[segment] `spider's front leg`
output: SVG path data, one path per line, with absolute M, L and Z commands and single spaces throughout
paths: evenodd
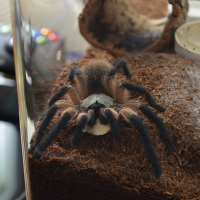
M 69 72 L 69 73 L 66 77 L 69 81 L 73 81 L 74 77 L 77 75 L 81 75 L 84 73 L 82 71 L 75 66 L 71 66 Z
M 158 157 L 154 149 L 152 140 L 151 139 L 148 133 L 145 128 L 143 123 L 137 116 L 135 112 L 128 108 L 123 108 L 125 109 L 121 109 L 119 113 L 125 120 L 131 123 L 138 132 L 141 140 L 146 150 L 146 151 L 148 162 L 152 164 L 152 169 L 154 174 L 158 179 L 161 175 L 162 171 L 160 166 Z
M 65 85 L 60 88 L 59 89 L 51 98 L 49 102 L 49 107 L 53 105 L 56 101 L 60 100 L 64 95 L 68 93 L 70 96 L 70 97 L 75 105 L 79 104 L 80 102 L 79 96 L 78 95 L 73 86 L 69 85 Z
M 159 111 L 164 112 L 165 110 L 165 108 L 161 106 L 156 104 L 151 95 L 147 89 L 143 87 L 135 85 L 133 83 L 126 81 L 123 82 L 119 85 L 118 85 L 116 93 L 116 101 L 119 103 L 124 103 L 124 98 L 123 100 L 124 94 L 124 90 L 127 89 L 129 91 L 135 91 L 141 93 L 145 95 L 146 100 L 151 106 Z
M 77 83 L 80 93 L 81 93 L 83 98 L 86 98 L 87 96 L 86 82 L 85 79 L 83 72 L 75 66 L 71 66 L 70 69 L 69 73 L 66 77 L 69 81 L 73 81 L 76 76 Z
M 133 75 L 129 70 L 127 66 L 126 61 L 124 59 L 120 59 L 114 66 L 114 67 L 109 70 L 106 75 L 108 77 L 110 77 L 116 74 L 119 69 L 122 69 L 124 73 L 125 76 L 128 77 L 132 77 Z
M 49 107 L 46 114 L 43 117 L 37 132 L 35 140 L 35 144 L 30 148 L 29 152 L 32 153 L 37 145 L 38 145 L 42 138 L 44 134 L 43 133 L 46 128 L 49 124 L 56 112 L 58 108 L 59 107 L 63 105 L 67 107 L 73 107 L 73 105 L 63 102 L 64 103 L 59 103 L 59 100 L 67 93 L 69 94 L 72 100 L 75 105 L 80 103 L 80 100 L 77 93 L 74 88 L 70 85 L 64 85 L 66 86 L 62 86 L 51 98 L 49 102 Z
M 33 158 L 34 158 L 38 159 L 44 151 L 51 143 L 54 139 L 56 139 L 60 132 L 66 127 L 70 120 L 70 119 L 74 118 L 77 114 L 77 111 L 73 108 L 67 108 L 63 113 L 61 117 L 56 124 L 49 132 L 44 139 L 43 139 L 36 145 L 34 150 L 33 153 Z
M 33 153 L 33 152 L 35 148 L 35 146 L 37 146 L 41 140 L 44 135 L 43 132 L 49 124 L 56 112 L 58 108 L 58 105 L 55 104 L 51 106 L 47 111 L 47 112 L 43 118 L 38 129 L 36 136 L 34 145 L 30 148 L 29 152 L 32 153 Z
M 106 75 L 106 84 L 108 92 L 109 95 L 113 97 L 114 97 L 115 93 L 115 81 L 114 79 L 115 75 L 118 71 L 118 70 L 122 69 L 124 73 L 125 76 L 128 77 L 132 77 L 133 75 L 134 74 L 130 72 L 128 68 L 125 60 L 124 59 L 120 59 L 114 66 L 114 67 L 109 70 Z
M 110 125 L 110 129 L 113 136 L 116 140 L 120 138 L 121 134 L 117 121 L 118 119 L 118 113 L 112 108 L 101 108 L 100 112 L 102 113 L 102 117 L 101 118 Z

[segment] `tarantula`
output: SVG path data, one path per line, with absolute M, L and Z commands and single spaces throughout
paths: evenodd
M 48 109 L 38 128 L 34 144 L 31 149 L 31 153 L 33 154 L 33 158 L 39 158 L 41 154 L 51 143 L 66 126 L 72 120 L 77 119 L 77 125 L 71 139 L 72 145 L 78 145 L 85 132 L 95 135 L 102 135 L 108 133 L 110 130 L 115 140 L 120 138 L 121 133 L 117 122 L 120 115 L 128 122 L 132 124 L 139 134 L 146 151 L 148 162 L 152 165 L 152 169 L 155 176 L 159 178 L 161 174 L 161 166 L 160 168 L 158 157 L 154 149 L 152 141 L 142 122 L 138 117 L 138 110 L 141 110 L 157 127 L 160 131 L 160 135 L 166 146 L 171 150 L 174 148 L 166 126 L 161 119 L 154 114 L 150 108 L 136 102 L 126 102 L 125 94 L 125 90 L 130 91 L 135 91 L 144 94 L 147 102 L 154 108 L 164 113 L 165 109 L 161 106 L 156 104 L 148 90 L 146 88 L 135 85 L 130 82 L 126 81 L 123 82 L 118 85 L 116 83 L 116 74 L 119 69 L 122 69 L 126 77 L 130 77 L 134 75 L 129 72 L 125 59 L 121 59 L 113 66 L 106 62 L 102 61 L 93 62 L 86 67 L 83 72 L 75 66 L 71 67 L 67 77 L 71 82 L 75 77 L 78 90 L 77 90 L 71 85 L 64 85 L 50 98 L 48 105 Z M 42 134 L 59 108 L 65 108 L 60 118 L 53 128 L 49 132 L 46 137 L 43 138 L 44 134 Z M 69 94 L 72 101 L 62 100 L 61 99 L 65 94 Z

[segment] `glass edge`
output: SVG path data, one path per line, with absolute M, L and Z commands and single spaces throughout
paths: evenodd
M 28 158 L 28 154 L 27 127 L 27 114 L 24 90 L 23 72 L 22 67 L 22 58 L 20 52 L 21 51 L 20 46 L 20 36 L 16 28 L 16 19 L 15 17 L 17 13 L 16 12 L 16 7 L 19 2 L 18 0 L 10 0 L 11 24 L 12 23 L 13 43 L 14 54 L 15 68 L 16 80 L 17 88 L 19 113 L 20 125 L 21 138 L 22 152 L 23 159 L 24 173 L 26 192 L 26 198 L 27 200 L 31 200 L 30 184 L 29 173 Z

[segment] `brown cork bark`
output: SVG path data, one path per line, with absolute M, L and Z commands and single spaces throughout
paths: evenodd
M 103 50 L 106 50 L 114 56 L 122 56 L 140 52 L 158 52 L 168 47 L 173 41 L 175 30 L 182 24 L 183 24 L 187 16 L 188 6 L 188 0 L 169 0 L 169 3 L 173 5 L 173 11 L 171 15 L 167 17 L 167 7 L 168 3 L 166 0 L 154 1 L 119 0 L 88 0 L 82 12 L 79 17 L 79 26 L 82 36 L 92 45 Z M 155 17 L 153 21 L 150 17 Z M 156 20 L 156 16 L 161 18 Z

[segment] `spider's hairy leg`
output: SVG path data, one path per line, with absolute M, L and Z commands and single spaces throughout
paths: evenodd
M 124 96 L 125 92 L 125 87 L 120 84 L 116 87 L 116 89 L 115 98 L 117 103 L 123 104 L 125 101 L 125 97 L 124 99 L 125 95 Z
M 110 126 L 110 129 L 112 134 L 114 138 L 115 139 L 119 139 L 121 135 L 121 134 L 117 121 L 118 117 L 118 113 L 113 109 L 111 108 L 107 108 L 103 110 L 103 114 L 105 115 L 107 121 Z
M 78 95 L 73 86 L 69 85 L 65 85 L 60 88 L 59 89 L 51 98 L 49 102 L 49 107 L 51 106 L 57 101 L 61 98 L 67 93 L 69 94 L 74 104 L 76 105 L 80 103 L 80 100 Z
M 114 66 L 114 67 L 109 70 L 108 71 L 105 78 L 107 88 L 108 92 L 108 95 L 112 96 L 113 98 L 115 94 L 115 90 L 116 84 L 115 75 L 120 68 L 122 68 L 125 75 L 125 76 L 130 77 L 133 75 L 128 69 L 126 62 L 124 59 L 122 59 L 118 61 Z
M 143 114 L 147 116 L 150 121 L 154 123 L 159 130 L 160 131 L 160 135 L 163 141 L 168 148 L 172 151 L 174 148 L 172 141 L 171 141 L 167 127 L 163 121 L 157 116 L 154 114 L 150 108 L 146 106 L 139 103 L 134 103 L 130 102 L 132 103 L 127 103 L 123 104 L 122 108 L 125 107 L 130 109 L 135 112 L 137 116 L 138 110 L 140 110 L 144 113 Z
M 78 88 L 83 98 L 85 98 L 89 95 L 88 94 L 86 87 L 86 84 L 85 77 L 82 73 L 82 75 L 76 75 L 76 77 L 75 77 L 77 81 Z
M 125 76 L 130 77 L 134 74 L 130 73 L 129 69 L 128 68 L 125 60 L 124 59 L 120 59 L 114 66 L 114 67 L 109 70 L 106 75 L 108 77 L 110 77 L 116 74 L 117 70 L 118 71 L 121 67 L 123 71 L 125 75 Z
M 152 140 L 151 139 L 149 135 L 144 126 L 143 122 L 136 116 L 135 112 L 128 108 L 124 108 L 120 110 L 119 114 L 125 118 L 125 120 L 130 122 L 138 132 L 141 140 L 146 150 L 146 151 L 148 162 L 152 164 L 152 169 L 154 174 L 158 179 L 161 175 L 162 171 L 160 166 L 158 157 L 154 149 Z
M 74 145 L 78 145 L 80 143 L 81 137 L 82 139 L 84 132 L 83 134 L 82 128 L 83 130 L 87 123 L 87 114 L 85 113 L 80 113 L 78 117 L 78 123 L 76 127 L 75 131 L 71 139 L 72 144 Z
M 139 108 L 156 126 L 160 131 L 160 135 L 165 144 L 169 149 L 170 150 L 172 151 L 174 148 L 174 147 L 170 138 L 169 133 L 165 124 L 162 120 L 153 113 L 151 109 L 146 106 L 142 105 L 140 105 Z
M 135 91 L 141 93 L 145 95 L 146 100 L 151 106 L 159 111 L 164 112 L 165 110 L 165 108 L 161 106 L 156 104 L 148 90 L 146 88 L 132 84 L 131 82 L 125 81 L 121 83 L 118 87 L 124 86 L 122 87 L 126 88 L 129 91 Z
M 76 78 L 78 87 L 79 87 L 79 91 L 81 92 L 83 98 L 86 98 L 87 96 L 87 92 L 85 78 L 82 71 L 75 66 L 71 66 L 70 69 L 68 76 L 67 74 L 67 78 L 69 81 L 73 81 L 74 78 Z
M 108 77 L 106 76 L 105 78 L 106 86 L 108 93 L 109 96 L 114 97 L 115 95 L 116 80 L 115 76 Z
M 75 66 L 71 66 L 69 72 L 69 73 L 66 78 L 70 81 L 72 81 L 76 75 L 81 75 L 84 73 L 82 71 Z
M 73 108 L 67 108 L 63 113 L 61 117 L 56 124 L 49 132 L 44 139 L 41 140 L 37 146 L 35 146 L 35 149 L 33 153 L 33 158 L 37 158 L 36 159 L 40 158 L 40 157 L 42 153 L 51 143 L 54 139 L 56 139 L 60 132 L 66 127 L 69 122 L 71 118 L 73 118 L 77 115 L 77 111 Z
M 35 145 L 36 147 L 39 143 L 44 134 L 43 133 L 43 132 L 49 124 L 56 112 L 58 108 L 58 105 L 55 104 L 51 106 L 47 111 L 47 112 L 44 117 L 42 121 L 43 122 L 41 122 L 36 135 L 34 146 L 31 147 L 30 152 L 31 154 L 35 148 Z

